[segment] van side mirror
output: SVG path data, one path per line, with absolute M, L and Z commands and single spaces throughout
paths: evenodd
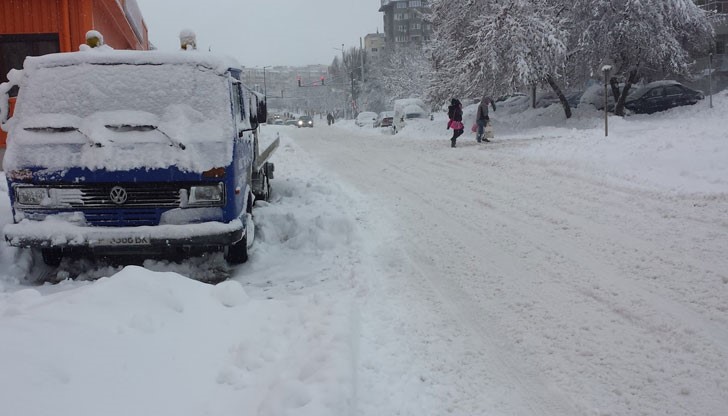
M 10 94 L 11 90 L 16 89 L 16 85 L 7 81 L 6 83 L 0 84 L 0 127 L 5 132 L 5 126 L 10 116 Z
M 257 98 L 251 96 L 249 100 L 249 119 L 251 130 L 255 130 L 259 127 L 258 114 L 259 110 L 258 109 L 259 104 Z
M 258 101 L 257 110 L 257 119 L 258 123 L 267 123 L 267 100 L 262 100 L 264 101 Z

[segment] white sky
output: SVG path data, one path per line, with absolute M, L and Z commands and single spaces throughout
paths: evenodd
M 382 29 L 382 13 L 378 12 L 380 0 L 224 0 L 178 0 L 173 3 L 156 0 L 137 0 L 148 26 L 150 39 L 159 50 L 167 51 L 179 49 L 178 35 L 180 30 L 189 28 L 196 32 L 198 49 L 208 49 L 233 56 L 246 66 L 329 64 L 340 52 L 332 48 L 359 46 L 359 38 Z

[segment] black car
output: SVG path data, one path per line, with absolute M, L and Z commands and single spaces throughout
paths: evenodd
M 309 116 L 302 116 L 297 120 L 297 125 L 299 128 L 304 127 L 313 127 L 313 119 Z
M 649 114 L 666 110 L 675 107 L 695 104 L 704 98 L 704 94 L 700 91 L 698 91 L 688 88 L 676 81 L 658 81 L 646 85 L 638 90 L 634 93 L 629 95 L 625 103 L 625 107 L 634 113 Z

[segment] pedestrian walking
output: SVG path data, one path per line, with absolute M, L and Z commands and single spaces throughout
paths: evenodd
M 463 113 L 462 109 L 462 105 L 460 101 L 456 99 L 452 99 L 451 104 L 448 108 L 448 112 L 449 120 L 447 129 L 453 128 L 453 135 L 451 139 L 451 146 L 452 148 L 456 147 L 456 139 L 464 133 L 464 125 L 462 122 L 462 117 Z
M 486 95 L 482 99 L 478 107 L 477 112 L 476 118 L 477 130 L 477 134 L 476 138 L 478 143 L 491 141 L 484 135 L 486 127 L 490 122 L 488 105 L 492 106 L 494 112 L 496 111 L 496 107 L 494 102 L 491 97 Z

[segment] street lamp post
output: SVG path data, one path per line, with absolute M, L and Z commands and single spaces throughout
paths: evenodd
M 609 74 L 612 69 L 611 65 L 604 65 L 602 69 L 603 74 L 604 78 L 604 102 L 605 124 L 605 137 L 608 137 L 608 84 Z
M 270 67 L 271 66 L 265 66 L 263 67 L 264 83 L 264 96 L 268 97 L 267 96 L 267 90 L 266 73 L 266 69 Z
M 708 70 L 709 78 L 709 103 L 711 110 L 713 107 L 713 98 L 712 83 L 713 61 L 713 55 L 712 51 L 709 55 L 709 72 Z

